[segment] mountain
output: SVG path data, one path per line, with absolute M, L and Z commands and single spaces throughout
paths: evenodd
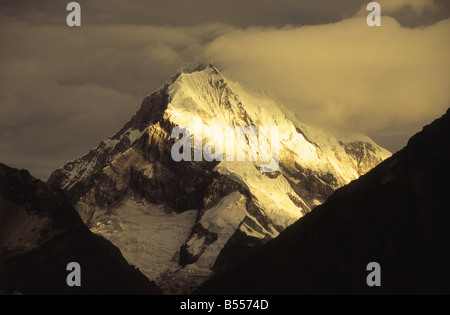
M 450 294 L 450 183 L 450 108 L 446 115 L 432 123 L 412 138 L 404 149 L 356 181 L 338 190 L 323 204 L 284 231 L 278 238 L 270 242 L 233 270 L 220 275 L 206 283 L 196 292 L 200 294 Z M 369 274 L 367 267 L 372 261 L 381 265 L 381 287 L 370 288 L 365 282 Z
M 60 187 L 67 195 L 84 221 L 94 232 L 103 236 L 120 248 L 125 258 L 132 264 L 137 266 L 166 293 L 188 293 L 216 273 L 229 269 L 258 247 L 270 240 L 328 198 L 335 190 L 364 174 L 391 155 L 367 137 L 360 135 L 336 135 L 301 123 L 278 102 L 265 93 L 246 88 L 228 79 L 211 64 L 177 73 L 160 89 L 145 98 L 140 109 L 116 135 L 104 141 L 84 156 L 63 166 L 51 175 L 49 182 Z M 182 151 L 187 154 L 185 161 L 175 162 L 172 149 L 183 141 L 195 146 Z M 236 142 L 228 147 L 227 128 L 234 128 Z M 179 134 L 172 138 L 173 132 L 178 126 L 191 133 L 183 137 Z M 227 159 L 207 162 L 212 154 L 217 158 L 223 151 Z M 237 131 L 254 126 L 257 132 L 244 134 Z M 189 153 L 201 158 L 188 162 Z M 235 163 L 240 153 L 244 161 Z M 235 144 L 242 134 L 241 145 Z
M 105 239 L 90 232 L 60 189 L 33 178 L 28 172 L 15 170 L 0 163 L 0 294 L 139 294 L 161 294 L 155 284 L 150 282 L 141 272 L 128 264 L 118 249 Z M 70 272 L 66 271 L 67 265 L 72 262 L 78 262 L 81 267 L 81 287 L 69 288 L 65 280 Z

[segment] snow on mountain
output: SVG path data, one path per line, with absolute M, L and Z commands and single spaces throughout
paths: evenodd
M 164 271 L 178 268 L 178 264 L 174 260 L 174 255 L 184 243 L 185 240 L 190 234 L 192 227 L 196 222 L 198 211 L 194 210 L 185 212 L 180 214 L 174 213 L 168 213 L 160 206 L 133 199 L 128 199 L 107 210 L 106 209 L 96 212 L 93 221 L 97 223 L 91 229 L 92 232 L 102 235 L 122 249 L 122 253 L 126 259 L 134 264 L 139 266 L 140 270 L 152 279 L 158 279 Z M 151 257 L 148 253 L 152 253 Z
M 444 116 L 436 120 L 410 139 L 406 147 L 359 179 L 333 193 L 325 203 L 287 229 L 278 237 L 239 265 L 207 282 L 194 294 L 225 295 L 355 295 L 438 295 L 450 293 L 450 235 L 449 231 L 450 221 L 450 181 L 450 108 Z M 381 265 L 381 286 L 372 287 L 367 285 L 369 273 L 367 266 L 371 261 Z
M 215 273 L 226 269 L 242 260 L 244 256 L 274 237 L 325 200 L 337 189 L 364 174 L 390 156 L 389 152 L 380 147 L 367 137 L 359 135 L 334 135 L 299 122 L 290 113 L 280 109 L 278 102 L 264 94 L 253 91 L 227 79 L 213 65 L 204 65 L 194 70 L 177 74 L 160 89 L 146 98 L 141 108 L 122 130 L 80 159 L 70 162 L 52 174 L 49 182 L 60 186 L 68 195 L 86 224 L 119 247 L 126 258 L 168 293 L 189 293 Z M 219 133 L 208 131 L 208 126 L 223 130 L 227 127 L 267 127 L 275 126 L 279 127 L 279 167 L 275 172 L 267 173 L 262 172 L 265 162 L 258 160 L 254 161 L 176 162 L 172 159 L 171 150 L 176 140 L 171 137 L 173 129 L 178 125 L 187 128 L 194 139 L 201 139 L 204 147 L 206 143 L 227 149 Z M 277 145 L 269 136 L 266 146 L 259 149 L 258 154 Z M 247 145 L 244 156 L 249 157 L 251 153 Z M 248 146 L 252 140 L 248 134 L 245 139 Z

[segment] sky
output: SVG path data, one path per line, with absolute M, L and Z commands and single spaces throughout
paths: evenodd
M 69 161 L 83 155 L 120 129 L 139 108 L 144 97 L 163 85 L 166 80 L 187 64 L 212 63 L 232 79 L 272 93 L 301 120 L 324 128 L 368 134 L 381 145 L 392 151 L 400 150 L 412 135 L 444 114 L 450 103 L 450 0 L 380 0 L 382 14 L 380 27 L 369 27 L 366 23 L 368 1 L 354 0 L 223 0 L 112 0 L 80 1 L 82 26 L 70 28 L 66 23 L 68 1 L 54 0 L 1 0 L 0 5 L 0 162 L 14 167 L 27 169 L 35 176 L 46 181 L 52 171 Z

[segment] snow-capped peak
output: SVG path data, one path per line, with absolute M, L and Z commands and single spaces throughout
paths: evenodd
M 159 90 L 146 97 L 140 109 L 116 135 L 104 141 L 85 156 L 67 164 L 53 173 L 49 181 L 65 190 L 86 223 L 94 227 L 95 231 L 109 239 L 121 249 L 128 260 L 144 270 L 145 274 L 157 280 L 160 286 L 170 292 L 177 288 L 186 293 L 211 276 L 214 270 L 227 268 L 266 241 L 277 236 L 280 232 L 327 199 L 337 189 L 362 175 L 391 155 L 364 135 L 335 135 L 297 121 L 292 114 L 280 108 L 279 103 L 266 94 L 251 90 L 227 78 L 211 64 L 185 69 L 173 77 Z M 189 129 L 195 146 L 198 137 L 204 150 L 203 144 L 222 145 L 224 140 L 220 135 L 227 128 L 256 127 L 260 136 L 268 134 L 269 127 L 277 127 L 278 139 L 268 137 L 267 147 L 258 146 L 259 154 L 266 149 L 278 145 L 276 172 L 263 172 L 260 160 L 227 158 L 211 162 L 204 160 L 178 162 L 170 155 L 177 140 L 171 133 L 178 126 Z M 169 233 L 164 228 L 163 216 L 167 216 L 167 224 L 174 227 L 180 219 L 179 228 Z M 150 246 L 147 240 L 153 236 L 162 242 Z M 161 228 L 147 225 L 155 220 L 162 224 Z M 154 252 L 154 248 L 168 251 L 163 255 Z M 217 129 L 195 128 L 199 125 Z M 249 156 L 250 150 L 247 146 L 244 153 Z M 173 248 L 183 244 L 177 253 Z M 251 137 L 247 135 L 246 142 L 250 145 Z M 223 154 L 230 153 L 226 146 Z M 156 216 L 154 209 L 160 209 Z M 170 241 L 165 238 L 177 238 Z

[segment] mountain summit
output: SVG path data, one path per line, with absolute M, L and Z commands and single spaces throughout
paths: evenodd
M 228 269 L 241 261 L 249 253 L 271 239 L 323 202 L 336 190 L 369 171 L 391 155 L 367 137 L 360 135 L 334 135 L 299 122 L 294 115 L 282 110 L 279 103 L 263 93 L 254 91 L 228 79 L 213 65 L 204 65 L 195 69 L 179 73 L 173 77 L 160 89 L 145 98 L 140 109 L 120 131 L 84 156 L 67 164 L 52 174 L 49 181 L 63 189 L 85 222 L 93 232 L 100 234 L 120 248 L 125 258 L 139 269 L 167 293 L 189 293 L 214 274 Z M 268 127 L 277 127 L 279 131 L 278 169 L 274 172 L 264 173 L 260 161 L 248 159 L 241 162 L 227 160 L 210 162 L 204 160 L 175 162 L 172 156 L 172 148 L 177 141 L 171 134 L 177 126 L 189 129 L 194 140 L 204 144 L 223 144 L 217 133 L 205 131 L 229 127 L 258 128 L 260 137 Z M 252 144 L 252 137 L 247 134 L 245 144 Z M 197 124 L 207 128 L 200 133 Z M 245 156 L 252 154 L 246 147 Z M 268 146 L 276 145 L 272 139 Z

